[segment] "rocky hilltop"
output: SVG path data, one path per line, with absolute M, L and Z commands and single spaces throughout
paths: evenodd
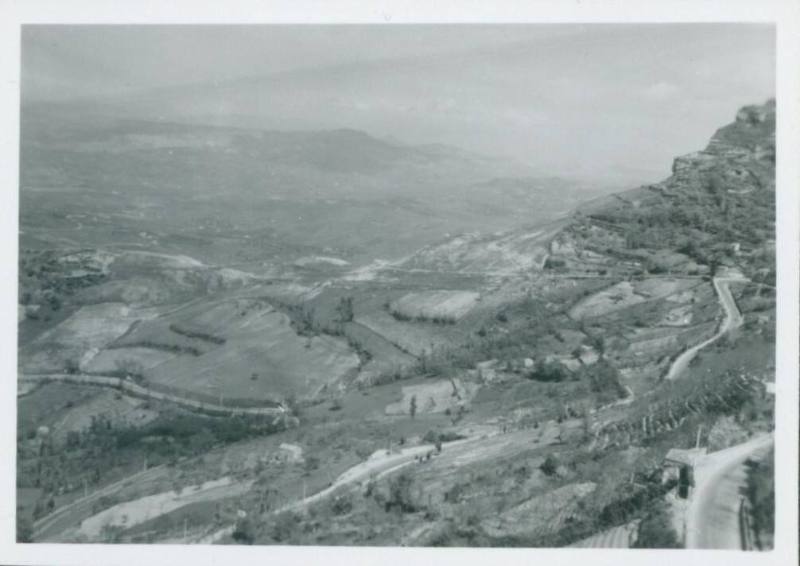
M 651 272 L 678 271 L 689 274 L 712 272 L 719 266 L 738 267 L 748 275 L 766 281 L 774 278 L 774 259 L 770 250 L 774 243 L 775 171 L 775 102 L 771 100 L 760 106 L 747 106 L 737 113 L 735 122 L 718 130 L 704 150 L 676 158 L 673 165 L 673 174 L 662 182 L 604 198 L 580 209 L 573 224 L 556 238 L 561 241 L 569 241 L 572 245 L 553 248 L 554 255 L 566 255 L 565 261 L 575 260 L 574 249 L 590 250 L 614 260 L 635 260 L 642 265 L 633 269 Z
M 718 266 L 737 266 L 748 274 L 766 280 L 772 279 L 770 248 L 774 245 L 775 167 L 775 101 L 771 100 L 762 105 L 744 107 L 737 113 L 735 121 L 715 132 L 705 149 L 675 158 L 670 178 L 654 184 L 596 199 L 578 207 L 573 217 L 559 219 L 547 226 L 488 236 L 463 235 L 439 244 L 426 247 L 402 262 L 404 267 L 452 272 L 458 270 L 476 272 L 484 265 L 486 273 L 505 275 L 551 269 L 560 272 L 580 271 L 586 276 L 606 275 L 613 271 L 630 274 L 661 273 L 665 272 L 698 275 L 713 273 Z

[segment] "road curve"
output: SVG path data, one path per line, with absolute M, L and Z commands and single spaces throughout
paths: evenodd
M 718 296 L 719 301 L 723 308 L 725 316 L 717 332 L 710 338 L 688 349 L 682 353 L 674 360 L 664 379 L 674 380 L 682 374 L 700 350 L 714 342 L 731 330 L 741 326 L 743 319 L 730 292 L 728 285 L 733 282 L 743 282 L 748 280 L 741 278 L 728 278 L 721 277 L 713 279 L 713 284 Z
M 763 434 L 733 447 L 709 454 L 697 463 L 695 474 L 696 485 L 690 501 L 686 516 L 686 548 L 701 549 L 744 549 L 739 513 L 741 500 L 740 489 L 746 483 L 746 472 L 745 461 L 749 458 L 760 458 L 774 442 L 773 434 Z
M 408 448 L 385 456 L 374 456 L 355 465 L 344 472 L 328 487 L 302 499 L 288 503 L 271 511 L 271 515 L 299 509 L 328 497 L 342 487 L 365 481 L 373 477 L 377 479 L 394 472 L 414 462 L 416 458 L 435 452 L 435 447 L 432 443 Z M 212 544 L 217 543 L 233 532 L 236 526 L 229 525 L 199 538 L 193 542 L 200 544 Z M 484 439 L 483 437 L 472 437 L 443 443 L 442 447 L 450 447 Z
M 38 520 L 34 524 L 33 540 L 37 542 L 53 541 L 53 537 L 86 518 L 94 514 L 93 504 L 105 496 L 112 496 L 126 485 L 138 481 L 152 481 L 166 475 L 168 471 L 165 466 L 157 466 L 123 478 L 117 481 L 57 509 Z

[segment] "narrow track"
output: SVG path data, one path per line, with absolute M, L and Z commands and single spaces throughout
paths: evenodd
M 133 397 L 151 399 L 177 404 L 187 409 L 207 414 L 218 415 L 237 415 L 281 418 L 288 411 L 281 404 L 272 402 L 266 407 L 240 407 L 210 403 L 155 390 L 140 385 L 129 380 L 111 376 L 78 374 L 21 374 L 19 380 L 25 382 L 37 382 L 46 383 L 53 382 L 72 383 L 81 385 L 107 387 L 118 390 L 122 393 Z
M 728 285 L 735 282 L 743 282 L 748 280 L 740 278 L 716 278 L 712 281 L 720 303 L 723 308 L 725 316 L 715 335 L 688 349 L 681 354 L 674 360 L 665 376 L 665 380 L 675 380 L 685 371 L 689 364 L 696 356 L 700 350 L 713 343 L 731 330 L 741 326 L 743 319 L 730 292 Z

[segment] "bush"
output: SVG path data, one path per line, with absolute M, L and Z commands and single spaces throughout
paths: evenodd
M 297 531 L 297 527 L 300 522 L 300 517 L 295 513 L 290 511 L 279 514 L 271 531 L 271 535 L 273 539 L 279 542 L 285 541 L 291 537 L 293 533 Z
M 632 547 L 635 548 L 649 548 L 653 549 L 664 548 L 681 548 L 682 546 L 672 525 L 663 501 L 659 501 L 644 518 L 641 522 L 637 534 L 637 538 Z
M 545 475 L 549 477 L 555 475 L 560 464 L 558 459 L 552 454 L 548 455 L 544 462 L 540 465 L 540 469 Z
M 750 504 L 752 520 L 757 542 L 761 547 L 761 540 L 764 535 L 770 535 L 774 532 L 775 512 L 774 467 L 774 452 L 772 452 L 762 461 L 747 460 L 746 464 L 747 468 L 747 479 L 745 489 L 745 494 Z
M 249 519 L 245 518 L 239 521 L 238 521 L 232 534 L 233 540 L 240 544 L 246 544 L 250 545 L 253 544 L 255 538 L 252 524 Z
M 539 360 L 535 366 L 527 375 L 528 378 L 538 381 L 547 382 L 562 382 L 567 376 L 567 371 L 559 362 L 547 362 L 543 360 Z
M 331 504 L 331 511 L 334 515 L 338 516 L 345 515 L 351 512 L 353 508 L 353 503 L 351 499 L 348 495 L 341 495 L 334 498 Z
M 389 496 L 385 504 L 386 512 L 396 509 L 404 513 L 410 513 L 417 510 L 412 498 L 411 491 L 413 480 L 408 473 L 402 473 L 390 480 L 389 489 Z

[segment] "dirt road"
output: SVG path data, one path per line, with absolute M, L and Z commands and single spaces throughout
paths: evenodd
M 742 282 L 747 280 L 740 278 L 725 278 L 721 277 L 713 279 L 713 284 L 717 293 L 718 299 L 723 308 L 725 316 L 716 334 L 710 338 L 686 350 L 676 358 L 670 367 L 665 377 L 668 380 L 676 379 L 682 374 L 701 349 L 711 344 L 731 330 L 741 326 L 743 319 L 730 292 L 728 285 L 734 282 Z
M 749 458 L 759 458 L 767 452 L 774 441 L 772 434 L 763 434 L 733 447 L 709 454 L 697 463 L 695 474 L 696 485 L 690 501 L 686 516 L 686 548 L 731 549 L 741 550 L 743 546 L 739 510 L 741 501 L 740 488 L 745 484 L 746 476 L 745 461 Z
M 124 394 L 139 398 L 147 398 L 176 404 L 190 410 L 219 415 L 242 415 L 268 417 L 281 417 L 286 413 L 286 409 L 280 404 L 273 404 L 267 407 L 240 407 L 210 403 L 159 391 L 140 385 L 129 380 L 111 376 L 106 376 L 79 374 L 23 374 L 18 377 L 23 382 L 62 382 L 112 388 L 118 390 Z
M 126 477 L 114 483 L 108 485 L 88 495 L 58 509 L 37 521 L 34 525 L 33 540 L 37 542 L 52 541 L 54 537 L 68 528 L 77 524 L 94 514 L 93 505 L 102 498 L 115 495 L 124 487 L 134 482 L 154 481 L 167 475 L 168 469 L 164 466 L 158 466 Z

